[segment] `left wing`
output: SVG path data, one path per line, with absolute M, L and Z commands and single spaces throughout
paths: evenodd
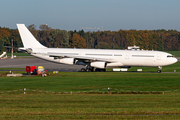
M 63 54 L 59 53 L 48 53 L 49 56 L 52 57 L 67 58 L 74 58 L 78 60 L 85 60 L 100 61 L 109 62 L 109 63 L 113 62 L 117 62 L 118 61 L 114 61 L 113 59 L 107 59 L 103 58 L 93 57 L 81 56 L 76 53 L 66 53 L 68 54 L 61 53 Z

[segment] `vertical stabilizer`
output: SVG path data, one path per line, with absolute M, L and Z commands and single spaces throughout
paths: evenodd
M 20 34 L 20 36 L 24 46 L 24 48 L 46 48 L 46 47 L 39 43 L 36 39 L 27 28 L 24 24 L 17 24 L 18 30 Z

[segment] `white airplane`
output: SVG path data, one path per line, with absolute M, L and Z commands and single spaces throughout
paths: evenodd
M 177 59 L 172 55 L 168 53 L 159 51 L 134 50 L 120 50 L 100 49 L 88 49 L 68 48 L 48 48 L 39 43 L 31 33 L 26 27 L 24 24 L 17 24 L 18 29 L 24 46 L 23 48 L 19 48 L 19 50 L 24 51 L 33 56 L 46 60 L 54 62 L 63 64 L 76 65 L 82 65 L 86 66 L 86 69 L 82 67 L 81 71 L 93 71 L 96 67 L 95 71 L 105 71 L 107 67 L 108 68 L 118 67 L 129 68 L 132 66 L 141 66 L 158 67 L 158 71 L 160 74 L 162 66 L 165 66 L 170 65 L 177 62 Z

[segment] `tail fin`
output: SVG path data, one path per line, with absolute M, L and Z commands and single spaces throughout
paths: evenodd
M 46 47 L 39 43 L 36 39 L 27 28 L 24 24 L 17 24 L 18 30 L 20 34 L 20 36 L 22 40 L 24 47 L 25 48 L 46 48 Z

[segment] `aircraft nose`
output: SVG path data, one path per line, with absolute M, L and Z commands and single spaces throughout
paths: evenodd
M 177 60 L 179 59 L 175 58 L 175 63 L 179 61 Z
M 173 64 L 177 62 L 179 60 L 176 58 L 172 58 L 170 59 L 169 60 L 169 64 Z
M 172 64 L 177 62 L 179 60 L 177 58 L 173 58 L 172 60 Z

